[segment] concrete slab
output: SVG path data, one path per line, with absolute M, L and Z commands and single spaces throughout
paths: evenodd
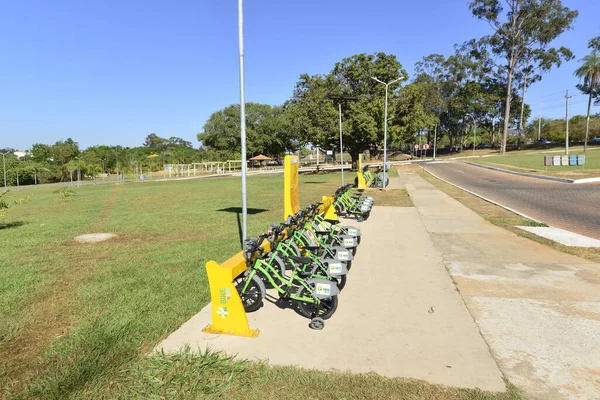
M 250 327 L 262 329 L 259 337 L 254 339 L 203 334 L 201 330 L 210 320 L 210 311 L 206 308 L 161 343 L 157 348 L 174 352 L 187 344 L 193 349 L 209 347 L 250 359 L 267 359 L 273 365 L 295 365 L 323 370 L 338 370 L 358 373 L 375 372 L 384 376 L 422 379 L 432 383 L 504 392 L 505 388 L 502 376 L 479 331 L 449 276 L 422 223 L 415 208 L 374 207 L 370 219 L 361 225 L 363 238 L 345 288 L 340 295 L 339 311 L 327 322 L 323 331 L 313 331 L 308 328 L 308 320 L 300 317 L 293 310 L 279 308 L 273 304 L 267 304 L 260 310 L 249 315 Z
M 533 233 L 536 235 L 540 236 L 570 247 L 589 247 L 600 248 L 600 240 L 599 240 L 582 235 L 576 233 L 553 227 L 516 226 L 518 228 Z
M 441 255 L 469 310 L 475 319 L 504 375 L 522 390 L 528 399 L 600 399 L 600 355 L 597 344 L 600 337 L 600 266 L 590 261 L 560 252 L 492 225 L 480 217 L 463 219 L 464 230 L 451 231 L 428 222 L 428 219 L 444 219 L 451 215 L 464 215 L 466 207 L 441 192 L 436 194 L 444 209 L 437 211 L 432 206 L 431 190 L 420 191 L 414 183 L 422 178 L 407 170 L 401 177 L 417 211 L 426 216 L 424 222 L 435 246 Z M 483 230 L 478 234 L 477 225 Z

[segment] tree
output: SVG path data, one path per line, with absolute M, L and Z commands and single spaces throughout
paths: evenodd
M 498 68 L 506 75 L 506 89 L 505 112 L 501 152 L 505 153 L 508 134 L 511 109 L 511 102 L 513 98 L 513 82 L 517 73 L 526 71 L 528 67 L 537 68 L 541 71 L 548 71 L 554 66 L 560 66 L 561 62 L 571 56 L 570 51 L 563 47 L 559 49 L 549 48 L 550 43 L 566 30 L 570 28 L 578 12 L 562 6 L 561 0 L 506 0 L 507 6 L 506 13 L 502 15 L 504 9 L 500 0 L 474 0 L 469 3 L 470 10 L 477 18 L 488 22 L 494 28 L 494 33 L 481 39 L 480 43 L 490 49 L 493 54 L 499 57 Z
M 600 37 L 589 40 L 588 48 L 592 49 L 592 53 L 584 57 L 580 60 L 581 66 L 575 71 L 575 75 L 584 81 L 576 87 L 585 94 L 588 94 L 588 102 L 585 133 L 584 146 L 584 151 L 586 153 L 589 136 L 589 127 L 592 98 L 600 96 L 600 56 L 597 51 L 600 47 Z
M 246 120 L 247 152 L 249 156 L 263 154 L 277 156 L 290 149 L 292 142 L 289 129 L 290 125 L 286 118 L 284 107 L 273 107 L 269 105 L 249 102 L 246 106 Z M 235 104 L 213 113 L 203 127 L 203 131 L 196 136 L 205 148 L 227 153 L 229 158 L 238 157 L 241 150 L 240 125 L 240 106 Z
M 337 149 L 339 145 L 339 106 L 337 101 L 342 101 L 343 144 L 344 150 L 349 152 L 355 167 L 359 154 L 366 150 L 375 149 L 383 143 L 383 116 L 385 87 L 370 78 L 375 77 L 385 82 L 401 77 L 407 78 L 407 74 L 393 54 L 377 53 L 375 54 L 359 54 L 346 58 L 335 64 L 334 68 L 326 75 L 301 75 L 292 97 L 287 105 L 290 109 L 292 124 L 296 134 L 303 142 L 327 149 Z M 387 130 L 391 141 L 398 140 L 402 132 L 397 120 L 391 120 Z M 395 84 L 389 88 L 391 98 L 397 95 L 399 84 Z M 395 102 L 390 100 L 388 115 L 395 115 Z M 344 97 L 352 97 L 351 101 L 335 100 Z
M 144 142 L 144 146 L 149 148 L 156 149 L 162 149 L 166 147 L 169 142 L 169 140 L 164 138 L 159 137 L 156 133 L 150 133 L 146 138 Z

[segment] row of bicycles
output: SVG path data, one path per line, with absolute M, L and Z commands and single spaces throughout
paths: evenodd
M 267 288 L 274 289 L 280 300 L 289 302 L 299 314 L 311 320 L 309 326 L 314 329 L 323 329 L 325 320 L 329 319 L 336 311 L 338 303 L 338 295 L 346 285 L 347 277 L 361 239 L 360 229 L 340 224 L 338 220 L 326 220 L 319 203 L 315 203 L 289 217 L 283 224 L 270 226 L 266 233 L 256 238 L 247 239 L 244 244 L 244 254 L 248 269 L 233 281 L 247 313 L 260 309 L 267 294 Z M 334 206 L 338 215 L 362 221 L 368 218 L 373 204 L 373 198 L 364 196 L 347 185 L 339 188 L 334 194 Z

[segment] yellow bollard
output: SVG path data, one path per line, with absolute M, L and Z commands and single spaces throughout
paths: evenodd
M 300 208 L 298 194 L 298 179 L 299 159 L 297 155 L 285 155 L 284 170 L 284 221 L 291 215 L 294 215 Z
M 363 154 L 359 154 L 358 164 L 357 179 L 357 188 L 362 190 L 366 189 L 367 185 L 366 180 L 363 175 L 362 170 L 362 162 Z
M 338 217 L 336 213 L 335 208 L 333 204 L 334 200 L 334 196 L 323 196 L 321 201 L 322 203 L 321 207 L 319 211 L 325 214 L 323 218 L 327 220 L 338 220 Z
M 259 330 L 250 329 L 244 308 L 237 290 L 233 284 L 233 280 L 247 269 L 246 262 L 241 251 L 222 264 L 212 261 L 206 262 L 206 269 L 208 277 L 211 295 L 212 319 L 212 323 L 203 329 L 204 332 L 249 337 L 257 337 L 259 334 Z

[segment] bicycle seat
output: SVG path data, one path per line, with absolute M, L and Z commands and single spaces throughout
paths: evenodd
M 304 246 L 303 249 L 310 251 L 316 251 L 320 249 L 320 246 Z
M 288 257 L 292 260 L 301 264 L 309 264 L 313 261 L 310 258 L 306 257 L 299 256 L 295 256 L 291 255 L 293 256 Z
M 339 224 L 341 222 L 338 220 L 325 219 L 325 221 L 333 225 Z
M 315 233 L 318 235 L 327 235 L 331 232 L 327 231 L 316 231 Z

